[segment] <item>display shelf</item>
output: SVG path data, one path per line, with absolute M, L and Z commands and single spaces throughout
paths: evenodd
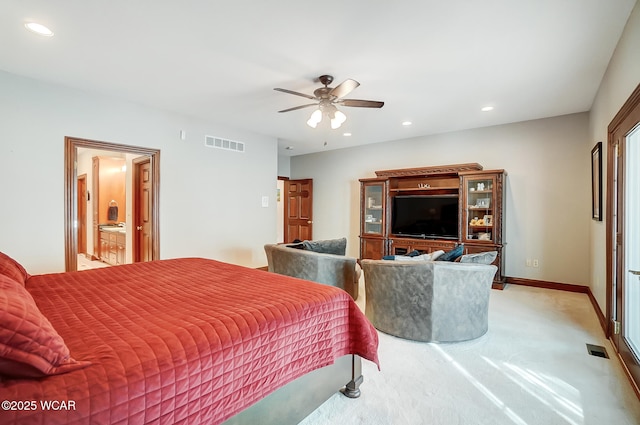
M 462 222 L 463 230 L 463 241 L 482 243 L 501 244 L 501 232 L 495 232 L 499 225 L 501 229 L 502 203 L 501 199 L 502 181 L 502 173 L 481 173 L 467 174 L 462 177 L 461 186 L 463 190 L 463 205 L 467 205 L 463 212 Z
M 381 181 L 375 181 L 367 184 L 363 188 L 361 201 L 362 209 L 361 207 L 362 215 L 361 219 L 362 223 L 362 234 L 373 236 L 382 236 L 384 231 L 385 215 L 385 182 Z

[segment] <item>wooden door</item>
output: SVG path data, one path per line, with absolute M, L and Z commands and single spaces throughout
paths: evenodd
M 78 195 L 77 200 L 77 232 L 78 254 L 86 254 L 87 250 L 87 175 L 85 174 L 78 176 L 77 183 L 77 191 Z
M 624 163 L 624 171 L 623 184 L 618 188 L 624 190 L 624 194 L 617 194 L 624 202 L 618 215 L 623 223 L 620 229 L 621 248 L 618 252 L 621 258 L 618 263 L 616 303 L 619 307 L 620 332 L 613 339 L 627 368 L 634 377 L 636 383 L 640 383 L 640 328 L 640 224 L 637 219 L 640 215 L 640 121 L 636 121 L 634 129 L 626 135 L 623 148 L 619 157 Z
M 133 262 L 143 262 L 153 260 L 153 226 L 151 209 L 153 204 L 152 193 L 152 183 L 151 160 L 149 157 L 143 157 L 134 160 L 134 198 L 133 249 Z
M 290 243 L 297 239 L 300 240 L 312 240 L 312 191 L 313 185 L 312 179 L 304 179 L 300 180 L 286 180 L 284 190 L 285 194 L 284 243 Z
M 637 219 L 640 210 L 640 84 L 609 126 L 607 181 L 608 194 L 607 213 L 607 333 L 614 345 L 631 378 L 637 386 L 640 385 L 640 309 L 640 226 Z
M 102 256 L 102 249 L 99 231 L 99 188 L 99 160 L 97 157 L 93 157 L 92 162 L 92 187 L 91 191 L 92 197 L 91 201 L 92 209 L 92 221 L 93 243 L 93 259 L 100 259 Z

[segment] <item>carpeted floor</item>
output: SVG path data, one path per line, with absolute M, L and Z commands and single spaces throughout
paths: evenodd
M 481 338 L 468 342 L 449 344 L 432 344 L 408 341 L 380 333 L 381 372 L 372 363 L 363 360 L 364 381 L 360 398 L 351 400 L 337 393 L 303 421 L 301 425 L 354 424 L 378 425 L 419 424 L 442 425 L 558 425 L 562 424 L 577 425 L 627 425 L 640 424 L 640 403 L 625 376 L 610 344 L 605 338 L 588 297 L 582 294 L 510 285 L 503 291 L 491 291 L 489 332 Z M 604 346 L 612 359 L 606 359 L 587 354 L 586 343 Z M 365 300 L 361 297 L 357 302 L 363 309 Z

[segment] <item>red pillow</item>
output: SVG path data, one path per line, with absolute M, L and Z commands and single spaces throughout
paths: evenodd
M 57 333 L 49 321 L 40 311 L 31 295 L 21 284 L 0 274 L 0 375 L 5 375 L 17 377 L 29 377 L 60 374 L 88 366 L 91 362 L 77 361 L 71 358 L 69 350 L 61 336 Z
M 30 276 L 26 271 L 23 266 L 4 253 L 0 252 L 0 275 L 4 275 L 16 281 L 24 286 L 25 282 Z

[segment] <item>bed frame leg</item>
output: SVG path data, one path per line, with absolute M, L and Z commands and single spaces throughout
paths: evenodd
M 361 373 L 361 361 L 356 362 L 356 355 L 352 355 L 352 378 L 341 391 L 346 397 L 353 398 L 358 398 L 361 394 L 359 387 L 363 381 L 363 377 Z

